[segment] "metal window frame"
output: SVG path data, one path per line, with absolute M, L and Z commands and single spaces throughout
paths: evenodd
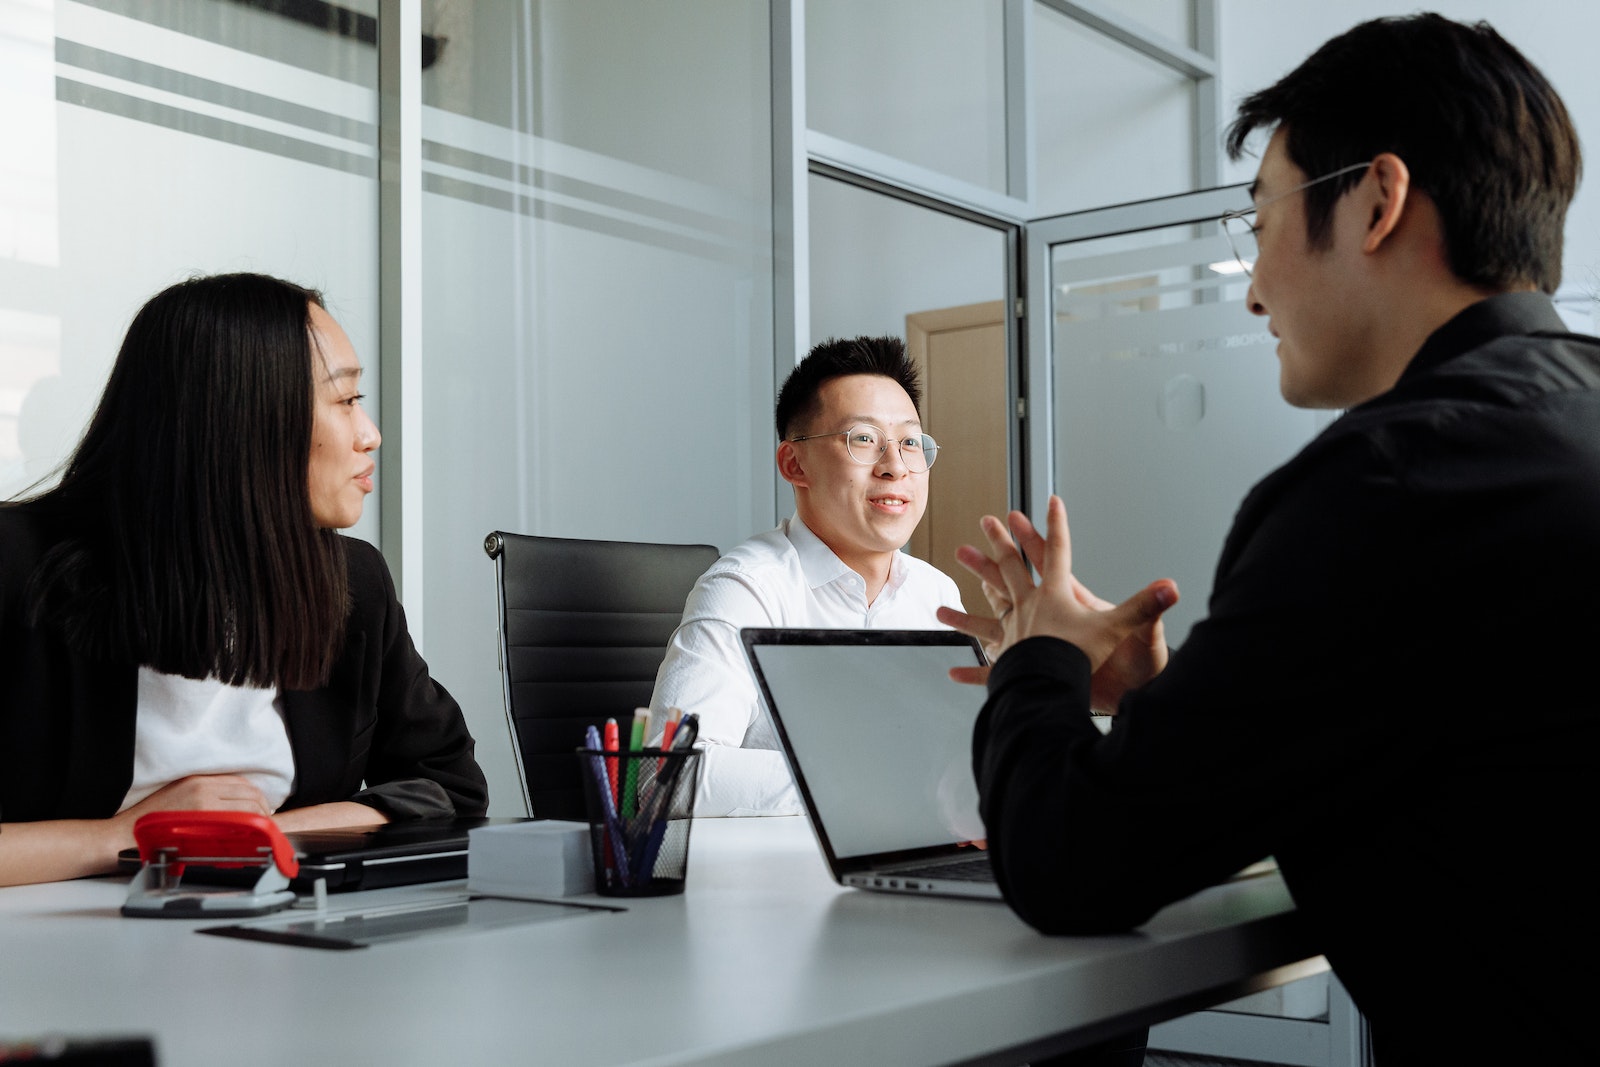
M 380 416 L 386 433 L 379 457 L 381 480 L 379 540 L 401 596 L 411 600 L 410 633 L 419 650 L 423 645 L 426 611 L 420 610 L 423 581 L 424 524 L 422 349 L 421 73 L 422 69 L 421 0 L 379 0 L 379 334 Z

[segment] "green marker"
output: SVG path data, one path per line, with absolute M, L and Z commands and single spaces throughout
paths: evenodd
M 624 819 L 634 817 L 637 806 L 637 775 L 636 768 L 639 761 L 635 758 L 625 760 L 625 771 L 622 788 L 622 809 L 621 814 Z M 629 741 L 628 751 L 637 752 L 643 748 L 649 721 L 649 711 L 645 708 L 635 709 Z

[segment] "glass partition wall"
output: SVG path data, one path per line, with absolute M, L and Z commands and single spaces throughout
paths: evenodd
M 773 365 L 769 23 L 763 7 L 736 0 L 644 5 L 626 0 L 532 0 L 516 4 L 431 1 L 424 5 L 424 28 L 446 42 L 422 78 L 422 198 L 424 582 L 420 600 L 429 614 L 429 661 L 467 709 L 491 785 L 492 811 L 512 814 L 521 804 L 501 707 L 492 568 L 479 546 L 491 530 L 569 537 L 730 545 L 773 523 L 772 431 Z
M 1039 298 L 1047 308 L 1054 411 L 1054 484 L 1071 514 L 1075 570 L 1090 588 L 1118 601 L 1157 577 L 1176 579 L 1183 598 L 1166 616 L 1167 641 L 1176 648 L 1207 609 L 1215 564 L 1239 503 L 1255 483 L 1301 448 L 1328 420 L 1328 414 L 1289 407 L 1279 395 L 1275 340 L 1244 302 L 1247 279 L 1209 208 L 1249 202 L 1243 188 L 1144 205 L 1144 226 L 1127 232 L 1108 232 L 1130 225 L 1130 207 L 1099 223 L 1095 212 L 1034 223 L 1029 239 L 1048 248 L 1048 294 Z M 1166 221 L 1199 212 L 1200 220 Z
M 369 370 L 364 386 L 375 407 L 381 388 L 377 365 L 378 130 L 377 53 L 374 44 L 249 5 L 198 0 L 170 0 L 164 4 L 9 0 L 0 3 L 0 239 L 0 500 L 50 476 L 78 441 L 133 312 L 156 291 L 193 274 L 257 270 L 321 289 Z M 377 540 L 376 500 L 354 533 Z

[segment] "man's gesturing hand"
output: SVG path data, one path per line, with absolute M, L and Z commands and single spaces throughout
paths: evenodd
M 967 545 L 957 552 L 958 561 L 983 581 L 985 594 L 997 617 L 988 620 L 941 607 L 939 620 L 974 637 L 996 658 L 1019 640 L 1035 636 L 1054 636 L 1074 644 L 1087 655 L 1095 673 L 1093 703 L 1097 709 L 1112 710 L 1123 693 L 1149 680 L 1165 666 L 1166 651 L 1160 618 L 1179 599 L 1176 584 L 1165 578 L 1152 583 L 1116 607 L 1096 596 L 1073 577 L 1069 528 L 1065 508 L 1058 496 L 1049 498 L 1046 535 L 1042 536 L 1022 512 L 1010 512 L 1009 527 L 995 516 L 985 516 L 980 525 L 988 544 L 987 553 Z M 988 676 L 986 668 L 961 668 L 951 672 L 958 681 L 981 682 Z M 1038 569 L 1041 578 L 1036 587 L 1028 564 Z

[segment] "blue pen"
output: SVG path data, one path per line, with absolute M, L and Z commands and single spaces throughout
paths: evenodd
M 598 732 L 592 724 L 586 731 L 586 742 L 593 753 L 589 758 L 590 771 L 600 796 L 606 827 L 611 843 L 605 853 L 615 861 L 617 878 L 623 887 L 631 884 L 626 844 L 609 785 L 609 776 L 598 740 Z
M 647 806 L 641 806 L 640 814 L 635 820 L 639 835 L 630 856 L 631 869 L 637 872 L 639 886 L 647 885 L 652 880 L 654 864 L 668 820 L 669 808 L 677 777 L 677 767 L 672 767 L 658 775 Z
M 634 869 L 643 872 L 653 872 L 654 863 L 672 816 L 673 803 L 689 758 L 686 754 L 684 757 L 671 760 L 670 765 L 657 779 L 657 792 L 653 795 L 647 834 L 642 852 L 635 864 Z
M 613 844 L 608 821 L 603 818 L 601 833 L 601 853 L 605 869 L 603 873 L 607 882 L 614 869 Z M 603 762 L 599 764 L 599 776 L 595 774 L 596 760 L 592 756 L 585 761 L 591 777 L 596 779 L 596 786 L 601 794 L 609 794 L 609 781 L 604 777 L 605 771 Z M 591 724 L 586 728 L 585 735 L 586 750 L 598 752 L 601 748 L 601 739 L 597 727 Z
M 636 869 L 640 871 L 640 885 L 648 885 L 653 879 L 653 869 L 670 820 L 666 816 L 652 822 L 650 832 L 643 842 L 641 852 L 636 864 Z
M 651 799 L 647 834 L 642 844 L 642 850 L 635 859 L 633 869 L 639 872 L 640 884 L 646 884 L 652 878 L 654 865 L 670 822 L 670 805 L 680 777 L 690 758 L 686 757 L 671 761 L 672 765 L 665 773 L 658 775 Z M 678 727 L 669 750 L 675 752 L 685 752 L 692 747 L 697 736 L 698 716 L 691 713 L 684 716 Z
M 698 715 L 692 712 L 683 716 L 674 735 L 671 751 L 680 751 L 692 748 L 697 739 L 698 729 Z

